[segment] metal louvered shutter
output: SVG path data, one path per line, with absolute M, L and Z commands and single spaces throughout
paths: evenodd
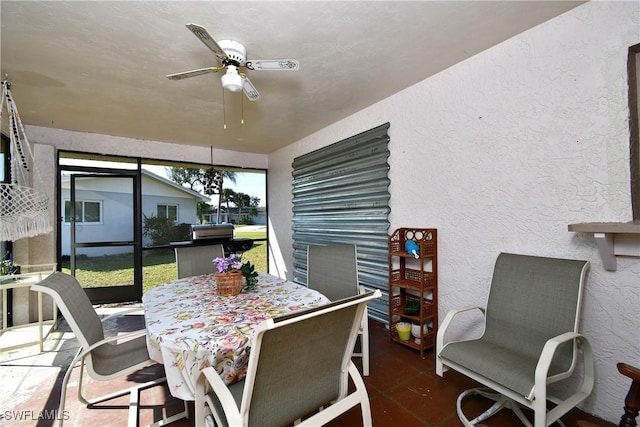
M 386 323 L 388 319 L 388 267 L 389 193 L 388 134 L 389 122 L 377 127 L 294 159 L 293 164 L 293 223 L 294 281 L 307 285 L 307 246 L 318 244 L 357 244 L 359 283 L 367 289 L 380 289 L 384 297 L 369 303 L 369 316 Z

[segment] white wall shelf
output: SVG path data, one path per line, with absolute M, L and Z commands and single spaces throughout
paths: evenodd
M 593 233 L 605 270 L 614 271 L 617 269 L 617 263 L 616 256 L 623 256 L 640 257 L 640 221 L 635 221 L 631 222 L 600 222 L 569 224 L 568 231 L 577 232 Z

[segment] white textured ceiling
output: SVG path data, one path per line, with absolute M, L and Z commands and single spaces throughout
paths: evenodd
M 479 52 L 579 5 L 579 1 L 237 1 L 89 1 L 1 1 L 1 73 L 7 75 L 24 124 L 184 144 L 208 146 L 266 154 L 300 139 L 455 64 Z M 262 98 L 252 103 L 238 93 L 225 92 L 226 131 L 223 127 L 223 98 L 219 74 L 210 74 L 177 81 L 167 80 L 167 74 L 217 65 L 214 55 L 184 25 L 193 22 L 206 27 L 215 40 L 234 39 L 246 45 L 249 59 L 296 58 L 301 64 L 298 72 L 247 71 Z M 245 125 L 239 122 L 243 110 Z

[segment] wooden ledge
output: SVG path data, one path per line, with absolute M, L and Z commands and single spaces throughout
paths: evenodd
M 640 221 L 633 221 L 631 222 L 596 222 L 586 223 L 568 224 L 568 231 L 581 232 L 615 233 L 617 234 L 640 233 Z
M 568 231 L 593 233 L 605 269 L 609 271 L 615 271 L 617 268 L 616 256 L 627 256 L 640 257 L 640 221 L 632 221 L 630 222 L 600 222 L 569 224 Z

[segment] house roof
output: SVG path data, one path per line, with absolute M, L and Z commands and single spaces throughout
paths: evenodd
M 170 180 L 160 176 L 152 172 L 142 169 L 142 175 L 147 177 L 151 179 L 185 194 L 187 196 L 207 203 L 211 202 L 210 198 L 198 192 L 182 186 Z M 69 176 L 62 176 L 63 185 L 64 187 L 64 183 L 69 181 Z M 100 177 L 91 176 L 84 179 L 100 179 Z
M 168 186 L 172 187 L 189 195 L 204 202 L 209 203 L 211 202 L 210 197 L 180 185 L 170 180 L 142 168 L 142 175 L 150 178 L 160 182 Z

